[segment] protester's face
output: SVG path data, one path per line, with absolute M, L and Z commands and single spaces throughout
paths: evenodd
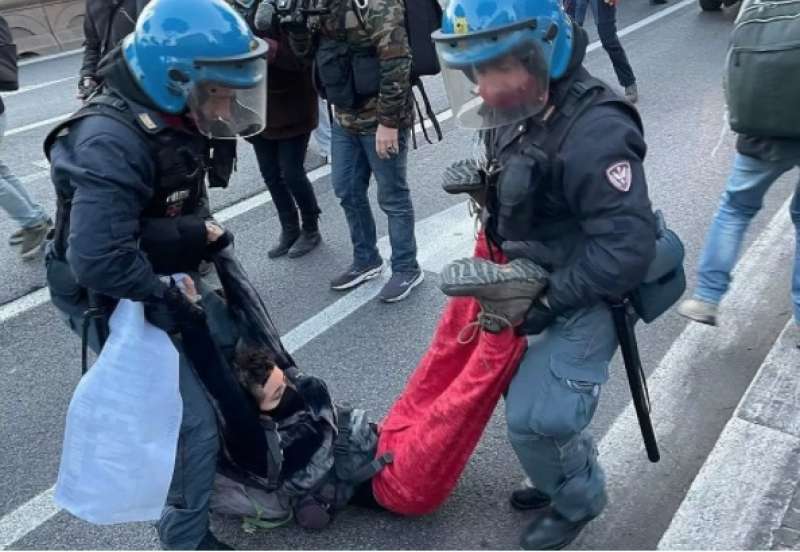
M 494 108 L 505 109 L 515 108 L 527 103 L 540 94 L 540 88 L 539 84 L 531 72 L 516 56 L 510 55 L 493 63 L 478 67 L 475 72 L 477 81 L 478 93 L 487 105 Z
M 287 380 L 284 372 L 276 366 L 272 370 L 269 377 L 263 387 L 263 398 L 260 405 L 261 411 L 270 411 L 276 408 L 280 402 L 285 390 L 287 386 Z

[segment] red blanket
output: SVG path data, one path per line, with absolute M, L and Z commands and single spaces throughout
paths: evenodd
M 454 298 L 447 303 L 429 348 L 412 375 L 405 389 L 380 425 L 378 453 L 392 452 L 395 460 L 376 475 L 372 483 L 375 497 L 382 506 L 393 512 L 405 515 L 422 515 L 436 510 L 451 493 L 486 426 L 502 393 L 506 390 L 526 348 L 526 340 L 515 335 L 510 328 L 497 335 L 481 331 L 467 344 L 459 344 L 459 333 L 475 320 L 480 308 L 478 302 L 471 298 Z M 479 237 L 474 256 L 488 258 L 486 240 Z

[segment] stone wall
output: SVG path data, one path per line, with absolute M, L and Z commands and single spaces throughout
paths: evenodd
M 0 0 L 0 13 L 8 22 L 21 57 L 56 53 L 81 47 L 83 39 L 83 25 L 85 0 Z

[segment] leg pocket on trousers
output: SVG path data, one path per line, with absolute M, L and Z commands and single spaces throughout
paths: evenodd
M 538 434 L 562 440 L 566 440 L 581 432 L 590 422 L 595 412 L 599 398 L 601 386 L 607 379 L 607 364 L 594 361 L 585 361 L 579 364 L 576 360 L 552 354 L 550 361 L 549 371 L 546 375 L 546 395 L 532 407 L 530 424 L 531 429 Z

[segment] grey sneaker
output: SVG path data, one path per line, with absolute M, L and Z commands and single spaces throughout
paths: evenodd
M 424 273 L 420 268 L 416 271 L 412 272 L 394 272 L 388 281 L 381 290 L 378 297 L 382 301 L 388 303 L 398 302 L 406 298 L 414 288 L 420 284 L 424 279 Z
M 30 259 L 34 257 L 39 253 L 51 227 L 49 221 L 45 221 L 32 227 L 22 229 L 22 239 L 20 252 L 20 256 L 24 259 Z
M 485 259 L 475 258 L 465 258 L 453 262 L 446 266 L 441 275 L 440 288 L 447 296 L 472 296 L 480 302 L 482 309 L 478 322 L 483 329 L 496 334 L 506 327 L 513 326 L 522 321 L 532 302 L 546 287 L 549 273 L 531 260 L 524 258 L 515 259 L 506 264 L 498 264 Z
M 718 305 L 705 301 L 693 298 L 683 301 L 679 306 L 677 310 L 678 314 L 693 321 L 713 326 L 717 326 L 717 319 Z
M 638 88 L 636 83 L 634 83 L 625 87 L 624 95 L 626 100 L 632 103 L 636 103 L 638 100 Z
M 25 233 L 24 229 L 20 229 L 15 232 L 11 234 L 8 240 L 9 246 L 17 246 L 23 243 Z M 48 218 L 46 221 L 47 224 L 52 227 L 53 223 L 52 219 Z
M 340 275 L 332 280 L 330 284 L 331 289 L 339 291 L 350 289 L 378 276 L 383 272 L 383 261 L 379 260 L 377 264 L 363 268 L 357 268 L 353 265 Z

